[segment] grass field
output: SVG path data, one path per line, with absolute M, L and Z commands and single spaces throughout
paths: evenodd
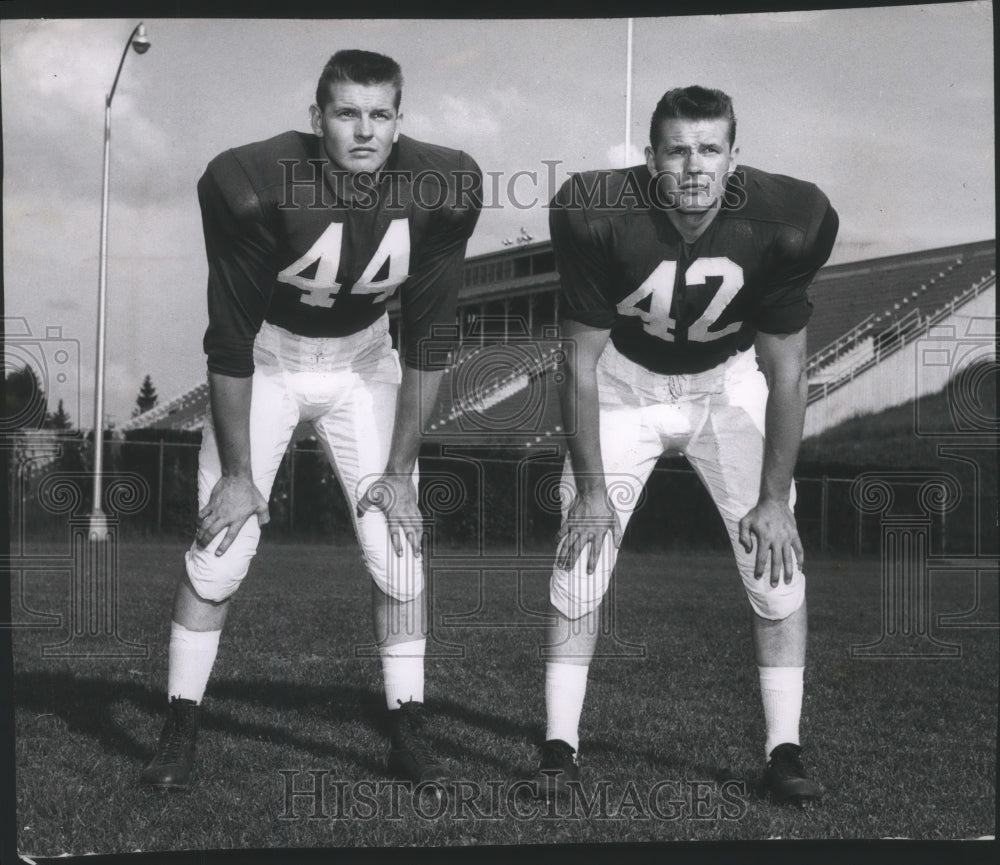
M 762 760 L 762 721 L 744 599 L 728 557 L 621 553 L 614 628 L 593 666 L 581 728 L 584 791 L 593 798 L 591 814 L 529 813 L 509 797 L 513 780 L 531 771 L 544 722 L 540 647 L 547 579 L 543 553 L 517 578 L 517 559 L 497 557 L 490 573 L 440 569 L 432 593 L 436 637 L 426 669 L 434 745 L 465 785 L 430 805 L 384 783 L 385 736 L 379 667 L 375 658 L 356 656 L 369 642 L 369 588 L 354 547 L 266 546 L 236 598 L 206 698 L 195 787 L 180 795 L 148 792 L 135 784 L 161 727 L 170 598 L 182 550 L 179 545 L 124 545 L 119 556 L 119 634 L 148 648 L 148 658 L 43 658 L 42 648 L 66 637 L 58 627 L 14 630 L 18 849 L 30 856 L 194 849 L 580 843 L 760 839 L 976 838 L 995 834 L 998 647 L 997 581 L 983 580 L 978 603 L 970 572 L 932 579 L 933 637 L 961 647 L 955 658 L 851 659 L 849 647 L 875 641 L 881 633 L 880 562 L 812 559 L 808 566 L 811 632 L 803 729 L 808 765 L 829 791 L 824 804 L 807 811 L 774 807 L 756 791 Z M 31 574 L 14 601 L 15 621 L 39 621 L 25 611 L 67 613 L 68 574 Z M 325 800 L 288 794 L 311 787 L 318 778 Z M 972 610 L 961 630 L 938 618 Z

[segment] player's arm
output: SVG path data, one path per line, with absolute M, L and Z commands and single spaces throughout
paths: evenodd
M 588 544 L 587 573 L 593 573 L 606 534 L 610 531 L 616 544 L 620 542 L 620 522 L 608 499 L 600 443 L 599 399 L 596 372 L 597 362 L 607 343 L 610 329 L 592 327 L 569 319 L 562 319 L 561 326 L 563 344 L 567 349 L 567 364 L 558 391 L 564 424 L 574 429 L 567 441 L 577 494 L 559 531 L 556 564 L 562 568 L 569 568 Z
M 596 375 L 597 362 L 606 345 L 617 313 L 610 300 L 618 278 L 611 249 L 611 240 L 590 224 L 575 176 L 563 185 L 550 205 L 549 226 L 560 279 L 561 323 L 564 344 L 568 343 L 566 376 L 559 390 L 564 426 L 575 425 L 575 432 L 567 440 L 577 494 L 559 531 L 556 565 L 565 568 L 571 567 L 585 547 L 589 547 L 586 572 L 593 573 L 608 531 L 617 545 L 621 538 L 620 520 L 608 499 L 600 445 L 599 405 Z
M 839 217 L 824 194 L 811 185 L 808 192 L 812 201 L 809 224 L 800 232 L 790 232 L 778 236 L 772 287 L 765 297 L 758 319 L 757 355 L 769 387 L 766 409 L 766 430 L 760 494 L 757 506 L 748 513 L 740 523 L 740 541 L 748 552 L 752 551 L 754 536 L 757 542 L 755 576 L 762 577 L 769 554 L 771 558 L 771 584 L 777 585 L 783 568 L 786 581 L 790 581 L 794 571 L 793 554 L 801 565 L 804 555 L 793 514 L 788 504 L 795 464 L 802 435 L 807 393 L 806 360 L 806 327 L 812 308 L 806 290 L 831 253 L 839 229 Z
M 413 270 L 401 290 L 402 345 L 403 369 L 389 456 L 383 476 L 371 485 L 356 508 L 359 516 L 370 507 L 377 507 L 385 513 L 394 550 L 398 556 L 402 554 L 404 540 L 417 553 L 423 541 L 422 519 L 412 478 L 423 435 L 423 423 L 433 415 L 444 372 L 446 349 L 435 336 L 435 326 L 454 324 L 467 244 L 477 222 L 482 207 L 482 174 L 475 162 L 463 154 L 455 173 L 447 204 L 431 217 L 434 223 L 416 255 Z
M 251 467 L 249 423 L 252 377 L 236 377 L 209 371 L 210 405 L 221 467 L 221 476 L 212 491 L 209 502 L 198 514 L 197 542 L 204 547 L 221 531 L 226 530 L 226 535 L 216 550 L 216 555 L 224 555 L 247 520 L 255 514 L 261 526 L 269 521 L 268 504 L 254 484 Z
M 414 368 L 404 365 L 396 409 L 396 416 L 388 460 L 383 475 L 370 486 L 358 504 L 357 511 L 359 517 L 370 507 L 378 507 L 386 514 L 391 543 L 396 554 L 402 556 L 406 542 L 416 554 L 424 542 L 422 517 L 412 478 L 423 436 L 423 420 L 431 417 L 436 405 L 443 370 Z
M 248 519 L 255 515 L 261 525 L 269 521 L 267 502 L 253 483 L 249 424 L 253 368 L 252 345 L 269 303 L 274 243 L 273 235 L 261 211 L 257 194 L 230 152 L 214 159 L 198 184 L 209 269 L 208 292 L 209 324 L 204 341 L 209 371 L 210 403 L 222 474 L 211 493 L 208 504 L 199 512 L 196 541 L 204 547 L 223 530 L 227 533 L 215 551 L 217 556 L 225 553 Z
M 740 540 L 746 550 L 751 553 L 756 539 L 755 577 L 763 577 L 768 554 L 771 558 L 770 584 L 777 585 L 784 568 L 785 582 L 790 582 L 795 569 L 795 560 L 802 566 L 804 553 L 789 500 L 795 465 L 802 436 L 807 396 L 806 357 L 806 329 L 789 334 L 758 333 L 756 344 L 757 355 L 769 388 L 766 406 L 764 455 L 758 504 L 740 521 Z

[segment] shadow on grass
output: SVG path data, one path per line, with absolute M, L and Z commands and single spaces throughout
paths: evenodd
M 352 685 L 318 685 L 242 678 L 213 680 L 201 714 L 201 731 L 248 743 L 249 751 L 259 743 L 305 753 L 354 767 L 359 777 L 379 777 L 385 774 L 385 759 L 388 742 L 388 720 L 381 692 Z M 141 766 L 151 758 L 164 716 L 165 702 L 163 691 L 138 683 L 60 671 L 23 673 L 15 682 L 15 705 L 38 716 L 54 715 L 64 722 L 68 731 L 90 738 L 105 753 L 122 756 Z M 427 733 L 437 753 L 455 767 L 486 768 L 508 779 L 530 777 L 535 772 L 534 754 L 525 759 L 531 746 L 542 743 L 542 724 L 519 722 L 445 698 L 430 698 L 427 702 L 430 716 Z M 725 767 L 701 765 L 678 755 L 666 755 L 651 748 L 622 755 L 622 743 L 603 738 L 585 741 L 588 778 L 595 781 L 603 766 L 615 765 L 624 757 L 664 777 L 722 781 L 741 780 L 752 783 L 753 779 Z M 338 740 L 337 730 L 356 724 L 374 743 L 372 747 L 353 747 Z M 283 709 L 296 716 L 287 723 L 254 720 L 254 706 L 264 710 Z M 462 725 L 481 732 L 482 747 L 461 743 L 453 732 Z
M 441 722 L 445 719 L 480 730 L 491 743 L 497 738 L 510 745 L 501 758 L 443 737 L 434 743 L 440 754 L 460 762 L 467 761 L 490 766 L 498 770 L 503 778 L 514 780 L 533 778 L 537 769 L 535 746 L 541 745 L 544 739 L 544 724 L 518 722 L 445 699 L 429 699 L 428 706 Z M 653 747 L 630 751 L 619 739 L 588 737 L 580 744 L 586 783 L 592 783 L 602 779 L 603 770 L 625 762 L 643 766 L 642 775 L 653 774 L 663 778 L 705 781 L 714 781 L 720 784 L 732 780 L 745 782 L 751 790 L 759 780 L 759 773 L 754 770 L 746 772 L 727 766 L 713 766 L 694 761 L 680 752 L 667 755 Z M 527 763 L 523 758 L 525 749 L 514 744 L 527 745 L 532 751 Z M 607 774 L 625 782 L 620 770 L 614 770 Z
M 359 770 L 381 774 L 385 769 L 383 750 L 373 753 L 339 745 L 332 734 L 340 723 L 357 723 L 377 734 L 385 734 L 385 722 L 379 722 L 381 696 L 360 687 L 317 687 L 264 680 L 214 680 L 202 710 L 200 730 L 254 743 L 261 741 L 355 764 Z M 92 738 L 106 753 L 121 755 L 144 764 L 152 755 L 166 711 L 163 691 L 139 684 L 99 677 L 82 677 L 65 672 L 40 672 L 18 675 L 15 685 L 15 704 L 19 708 L 42 715 L 51 714 L 62 719 L 69 731 Z M 248 702 L 264 708 L 283 707 L 300 714 L 303 707 L 313 706 L 308 724 L 311 734 L 303 734 L 290 726 L 252 720 L 253 711 L 246 708 Z M 323 738 L 322 728 L 328 727 L 332 735 Z M 154 717 L 148 726 L 143 715 Z
M 201 731 L 221 734 L 227 738 L 266 743 L 354 764 L 361 773 L 384 774 L 389 732 L 383 694 L 370 689 L 348 685 L 311 685 L 262 679 L 240 679 L 213 679 L 202 708 Z M 63 720 L 68 731 L 91 738 L 102 750 L 143 764 L 151 758 L 164 716 L 165 698 L 162 690 L 119 679 L 75 675 L 67 671 L 21 673 L 15 681 L 15 706 L 38 716 L 53 715 Z M 525 739 L 536 730 L 535 726 L 515 723 L 484 711 L 475 711 L 449 700 L 429 699 L 430 721 L 427 731 L 440 755 L 461 762 L 471 758 L 508 771 L 509 761 L 487 758 L 485 754 L 455 742 L 448 731 L 457 724 L 468 724 L 501 739 Z M 356 724 L 379 742 L 374 749 L 357 749 L 338 743 L 336 733 L 341 727 Z M 297 716 L 286 725 L 269 721 L 255 721 L 253 708 L 287 710 Z

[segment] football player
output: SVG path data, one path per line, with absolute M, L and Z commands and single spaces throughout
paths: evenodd
M 573 175 L 552 201 L 550 228 L 561 281 L 562 337 L 575 345 L 560 396 L 565 417 L 577 419 L 565 473 L 564 519 L 550 585 L 553 618 L 545 681 L 547 730 L 537 779 L 545 796 L 559 795 L 578 776 L 578 725 L 598 632 L 599 606 L 611 579 L 621 535 L 657 460 L 664 452 L 683 452 L 710 493 L 726 525 L 752 612 L 752 633 L 766 723 L 765 782 L 775 799 L 801 802 L 821 796 L 822 788 L 805 774 L 800 755 L 799 727 L 806 646 L 804 555 L 793 513 L 793 475 L 806 407 L 805 330 L 812 309 L 806 289 L 832 250 L 839 217 L 816 185 L 737 164 L 736 121 L 729 95 L 694 85 L 665 93 L 652 115 L 645 166 Z
M 155 754 L 140 776 L 142 784 L 165 788 L 186 788 L 192 773 L 199 713 L 231 598 L 246 574 L 268 515 L 268 497 L 283 454 L 299 421 L 310 422 L 341 484 L 351 509 L 364 563 L 372 578 L 374 631 L 380 655 L 391 734 L 388 766 L 393 774 L 417 783 L 442 778 L 445 770 L 421 737 L 426 633 L 416 463 L 421 436 L 420 421 L 433 407 L 442 374 L 441 354 L 420 351 L 435 325 L 454 323 L 465 249 L 481 210 L 481 171 L 464 152 L 419 142 L 400 134 L 402 71 L 391 57 L 352 49 L 334 54 L 323 69 L 310 110 L 312 134 L 293 131 L 223 152 L 210 162 L 198 185 L 209 268 L 208 291 L 209 323 L 205 336 L 211 408 L 199 456 L 197 532 L 176 590 L 169 645 L 168 716 Z M 390 336 L 386 302 L 399 291 L 403 334 L 402 369 Z

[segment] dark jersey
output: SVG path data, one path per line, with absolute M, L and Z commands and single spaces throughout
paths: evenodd
M 812 309 L 805 290 L 830 253 L 838 228 L 838 216 L 823 193 L 813 184 L 739 165 L 726 189 L 723 206 L 709 227 L 693 244 L 685 243 L 662 208 L 650 205 L 657 197 L 646 166 L 574 175 L 564 184 L 550 206 L 550 229 L 560 278 L 563 316 L 592 327 L 610 329 L 614 346 L 628 358 L 657 373 L 674 374 L 705 371 L 753 344 L 756 333 L 794 333 L 806 325 Z
M 198 185 L 209 268 L 208 291 L 209 325 L 203 341 L 210 371 L 241 377 L 253 374 L 252 345 L 263 320 L 305 337 L 337 337 L 359 332 L 383 315 L 387 300 L 399 289 L 406 365 L 419 368 L 432 366 L 419 352 L 420 341 L 438 324 L 453 324 L 467 240 L 475 227 L 481 207 L 481 171 L 465 153 L 400 137 L 381 172 L 360 179 L 369 183 L 349 202 L 342 193 L 346 175 L 326 159 L 320 137 L 289 131 L 273 138 L 225 151 L 210 162 Z

